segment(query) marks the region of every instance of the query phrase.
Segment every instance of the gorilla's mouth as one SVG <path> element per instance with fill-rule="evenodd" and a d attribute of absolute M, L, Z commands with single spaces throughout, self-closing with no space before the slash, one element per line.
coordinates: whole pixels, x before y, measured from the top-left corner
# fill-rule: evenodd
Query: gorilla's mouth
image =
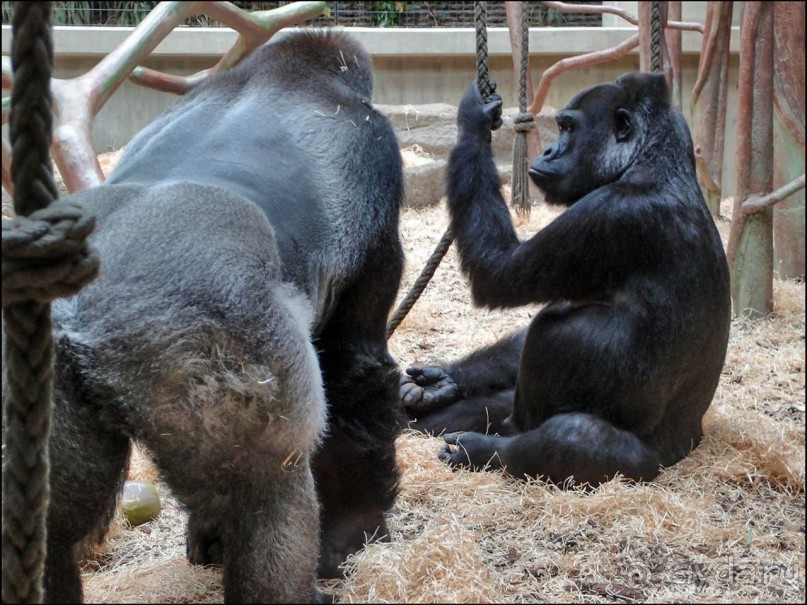
<path fill-rule="evenodd" d="M 544 170 L 539 167 L 541 163 L 540 162 L 536 162 L 528 168 L 528 173 L 533 176 L 538 176 L 542 178 L 546 178 L 551 176 L 552 172 L 548 170 Z"/>
<path fill-rule="evenodd" d="M 550 174 L 547 173 L 533 167 L 529 167 L 528 170 L 528 174 L 535 184 L 540 186 L 541 184 L 546 182 L 550 178 Z"/>

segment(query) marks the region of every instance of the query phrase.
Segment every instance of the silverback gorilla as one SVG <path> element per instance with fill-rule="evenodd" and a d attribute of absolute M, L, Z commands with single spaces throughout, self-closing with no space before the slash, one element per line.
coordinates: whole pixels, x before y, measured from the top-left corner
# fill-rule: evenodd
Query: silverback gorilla
<path fill-rule="evenodd" d="M 653 480 L 662 468 L 683 459 L 702 437 L 702 418 L 712 400 L 725 359 L 731 314 L 728 268 L 721 241 L 698 186 L 691 137 L 682 115 L 670 105 L 664 76 L 636 72 L 580 92 L 557 116 L 560 137 L 530 167 L 530 176 L 550 202 L 568 207 L 559 217 L 527 241 L 519 242 L 501 195 L 491 149 L 491 129 L 500 124 L 501 101 L 497 94 L 485 103 L 473 83 L 458 109 L 459 136 L 447 169 L 449 209 L 464 272 L 469 276 L 474 302 L 493 308 L 546 302 L 529 327 L 446 367 L 411 367 L 401 383 L 401 398 L 422 431 L 473 431 L 446 434 L 441 458 L 452 466 L 503 468 L 513 476 L 542 476 L 552 481 L 596 485 L 617 473 L 636 480 Z"/>
<path fill-rule="evenodd" d="M 75 297 L 55 305 L 56 373 L 45 597 L 52 602 L 78 602 L 82 596 L 76 547 L 111 516 L 134 440 L 150 451 L 165 481 L 189 511 L 189 556 L 193 562 L 223 561 L 225 599 L 229 602 L 305 602 L 314 598 L 316 573 L 333 577 L 346 556 L 363 546 L 366 537 L 387 534 L 383 514 L 393 503 L 397 489 L 394 442 L 399 427 L 398 370 L 386 347 L 385 323 L 398 288 L 403 262 L 397 223 L 403 183 L 399 149 L 388 120 L 371 106 L 373 80 L 370 56 L 343 33 L 301 31 L 264 46 L 230 71 L 214 76 L 183 97 L 132 141 L 105 185 L 74 195 L 97 213 L 97 229 L 91 238 L 102 258 L 101 277 Z"/>

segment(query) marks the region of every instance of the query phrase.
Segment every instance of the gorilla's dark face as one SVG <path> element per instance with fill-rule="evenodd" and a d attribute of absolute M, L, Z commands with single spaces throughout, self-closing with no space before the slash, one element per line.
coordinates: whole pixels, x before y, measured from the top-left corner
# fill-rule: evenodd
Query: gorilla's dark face
<path fill-rule="evenodd" d="M 663 76 L 651 74 L 630 75 L 611 83 L 594 86 L 576 95 L 567 106 L 556 114 L 559 133 L 558 139 L 530 166 L 529 173 L 533 181 L 544 192 L 547 203 L 569 206 L 596 189 L 617 180 L 628 166 L 632 165 L 644 142 L 640 134 L 647 119 L 649 101 L 667 103 L 667 86 Z"/>

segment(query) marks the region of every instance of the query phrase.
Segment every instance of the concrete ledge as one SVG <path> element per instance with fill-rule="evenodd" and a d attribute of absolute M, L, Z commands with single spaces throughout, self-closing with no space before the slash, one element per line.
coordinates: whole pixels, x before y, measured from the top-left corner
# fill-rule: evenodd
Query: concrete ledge
<path fill-rule="evenodd" d="M 475 30 L 470 28 L 344 28 L 354 34 L 373 56 L 466 56 L 473 53 L 475 46 Z M 567 28 L 530 28 L 530 55 L 574 55 L 611 48 L 637 32 L 635 27 L 571 27 Z M 134 28 L 130 27 L 103 27 L 57 26 L 53 28 L 55 54 L 69 56 L 105 56 L 127 38 Z M 173 30 L 151 54 L 157 56 L 220 56 L 232 46 L 237 37 L 236 32 L 228 28 L 179 27 Z M 488 28 L 488 49 L 491 56 L 510 55 L 509 35 L 507 28 Z M 701 51 L 702 34 L 685 31 L 682 36 L 682 53 L 697 54 Z M 2 25 L 2 53 L 11 53 L 11 25 Z M 732 29 L 731 52 L 739 52 L 739 28 Z"/>

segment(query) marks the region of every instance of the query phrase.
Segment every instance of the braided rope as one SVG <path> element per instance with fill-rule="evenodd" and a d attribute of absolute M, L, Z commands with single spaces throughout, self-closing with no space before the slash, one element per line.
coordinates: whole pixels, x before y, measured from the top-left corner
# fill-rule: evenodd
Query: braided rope
<path fill-rule="evenodd" d="M 511 204 L 520 215 L 529 214 L 531 207 L 531 201 L 529 193 L 528 157 L 527 133 L 535 126 L 534 116 L 527 109 L 527 80 L 529 56 L 529 3 L 521 2 L 521 50 L 519 72 L 519 113 L 514 117 L 513 170 L 511 200 Z"/>
<path fill-rule="evenodd" d="M 42 601 L 42 578 L 45 554 L 46 511 L 49 494 L 47 445 L 52 388 L 52 345 L 49 304 L 26 302 L 6 306 L 4 297 L 4 328 L 6 334 L 4 364 L 8 379 L 8 395 L 4 400 L 6 450 L 4 454 L 2 487 L 3 521 L 2 543 L 3 551 L 3 602 L 34 603 Z M 13 17 L 12 65 L 14 72 L 10 125 L 15 212 L 26 215 L 37 209 L 45 207 L 57 196 L 49 161 L 49 145 L 52 125 L 51 102 L 49 86 L 53 52 L 50 34 L 51 3 L 16 2 Z"/>
<path fill-rule="evenodd" d="M 16 219 L 2 222 L 2 286 L 5 341 L 4 362 L 8 389 L 4 397 L 5 437 L 2 485 L 2 599 L 4 603 L 37 603 L 42 601 L 42 577 L 45 559 L 46 517 L 49 494 L 48 443 L 53 380 L 53 348 L 49 301 L 58 296 L 70 294 L 98 273 L 98 259 L 82 241 L 92 229 L 93 220 L 80 217 L 84 210 L 72 203 L 52 204 L 57 195 L 49 153 L 52 127 L 50 84 L 53 56 L 50 2 L 15 2 L 12 24 L 12 67 L 14 74 L 10 119 L 10 130 Z M 76 258 L 65 260 L 60 257 L 66 254 Z"/>
<path fill-rule="evenodd" d="M 425 289 L 454 240 L 455 234 L 450 226 L 444 233 L 417 279 L 388 322 L 386 329 L 386 338 L 389 339 L 417 301 Z M 476 44 L 477 74 L 477 82 L 483 99 L 487 100 L 491 93 L 490 81 L 488 73 L 488 61 L 486 15 L 486 2 L 475 2 Z"/>
<path fill-rule="evenodd" d="M 657 0 L 652 0 L 650 7 L 650 19 L 651 67 L 652 72 L 661 72 L 663 68 L 662 59 L 661 37 L 662 33 L 661 6 L 661 2 Z"/>
<path fill-rule="evenodd" d="M 453 230 L 449 227 L 445 232 L 417 279 L 387 324 L 386 333 L 386 338 L 389 339 L 417 301 L 433 276 L 435 272 L 454 240 L 454 235 Z"/>
<path fill-rule="evenodd" d="M 519 71 L 519 112 L 526 112 L 527 104 L 527 81 L 529 53 L 529 2 L 521 2 L 521 18 L 520 22 L 521 28 L 521 51 Z"/>
<path fill-rule="evenodd" d="M 487 13 L 486 8 L 486 2 L 474 2 L 476 34 L 476 47 L 477 81 L 483 100 L 487 100 L 491 93 L 490 81 L 488 71 L 488 57 L 487 38 L 486 17 Z"/>
<path fill-rule="evenodd" d="M 49 208 L 36 211 L 28 217 L 19 216 L 2 223 L 2 298 L 4 307 L 12 303 L 31 301 L 47 303 L 56 298 L 72 296 L 97 275 L 100 261 L 95 250 L 86 245 L 86 238 L 94 228 L 95 218 L 87 213 L 85 207 L 77 202 L 56 200 Z"/>

